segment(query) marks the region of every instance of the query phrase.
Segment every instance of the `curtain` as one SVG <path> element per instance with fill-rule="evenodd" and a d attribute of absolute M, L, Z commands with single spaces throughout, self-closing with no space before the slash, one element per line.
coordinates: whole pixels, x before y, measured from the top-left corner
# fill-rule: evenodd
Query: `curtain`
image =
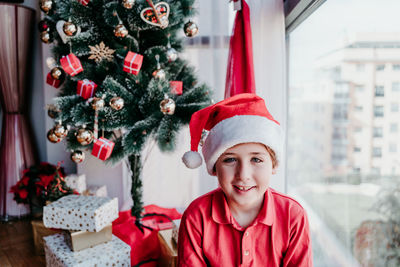
<path fill-rule="evenodd" d="M 29 208 L 25 205 L 17 204 L 13 199 L 13 194 L 9 193 L 10 187 L 19 180 L 24 169 L 35 163 L 34 151 L 32 143 L 33 138 L 29 128 L 26 113 L 26 93 L 27 77 L 30 55 L 30 45 L 32 29 L 34 22 L 34 11 L 24 7 L 4 4 L 0 4 L 0 47 L 0 101 L 3 113 L 0 152 L 0 217 L 7 219 L 8 216 L 19 216 L 29 213 Z"/>

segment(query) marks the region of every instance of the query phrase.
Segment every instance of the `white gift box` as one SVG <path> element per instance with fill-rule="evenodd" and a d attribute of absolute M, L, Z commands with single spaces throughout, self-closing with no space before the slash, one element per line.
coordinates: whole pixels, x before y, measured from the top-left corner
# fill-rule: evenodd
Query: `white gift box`
<path fill-rule="evenodd" d="M 44 249 L 45 247 L 46 266 L 57 267 L 68 267 L 72 266 L 76 267 L 99 266 L 130 266 L 130 246 L 115 236 L 112 236 L 112 240 L 90 248 L 75 252 L 70 249 L 66 243 L 62 234 L 56 234 L 50 236 L 44 237 L 45 243 Z"/>
<path fill-rule="evenodd" d="M 107 187 L 104 185 L 100 186 L 88 186 L 87 191 L 86 189 L 86 194 L 89 195 L 101 197 L 107 197 Z"/>
<path fill-rule="evenodd" d="M 75 174 L 70 174 L 72 175 L 69 175 L 64 178 L 67 186 L 75 190 L 80 194 L 84 192 L 86 189 L 86 175 L 84 174 L 79 175 Z"/>
<path fill-rule="evenodd" d="M 76 195 L 68 195 L 48 205 L 44 206 L 43 211 L 43 222 L 46 228 L 52 228 L 70 230 L 81 230 L 93 232 L 98 232 L 117 218 L 118 218 L 118 199 L 116 198 Z"/>

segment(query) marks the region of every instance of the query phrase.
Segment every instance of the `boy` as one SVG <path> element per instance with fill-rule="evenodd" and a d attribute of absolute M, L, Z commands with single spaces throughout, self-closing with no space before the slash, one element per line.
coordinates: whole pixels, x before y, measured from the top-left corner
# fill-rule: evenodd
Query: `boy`
<path fill-rule="evenodd" d="M 312 253 L 307 216 L 301 205 L 291 198 L 269 188 L 269 180 L 276 170 L 283 146 L 283 134 L 279 124 L 268 112 L 263 99 L 253 94 L 239 94 L 194 113 L 190 121 L 191 151 L 185 153 L 182 159 L 187 167 L 195 168 L 201 165 L 202 160 L 197 151 L 203 129 L 210 130 L 202 148 L 202 152 L 209 174 L 217 176 L 220 187 L 194 200 L 184 212 L 179 232 L 178 251 L 178 266 L 188 266 L 192 267 L 203 266 L 286 266 L 307 267 L 312 266 Z"/>

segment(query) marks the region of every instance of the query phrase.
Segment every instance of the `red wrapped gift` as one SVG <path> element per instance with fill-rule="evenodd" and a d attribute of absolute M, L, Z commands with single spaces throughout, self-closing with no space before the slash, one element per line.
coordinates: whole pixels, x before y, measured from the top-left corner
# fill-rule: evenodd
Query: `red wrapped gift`
<path fill-rule="evenodd" d="M 174 94 L 178 95 L 182 95 L 182 91 L 183 83 L 182 81 L 170 81 L 171 93 Z"/>
<path fill-rule="evenodd" d="M 91 1 L 89 0 L 78 0 L 79 3 L 85 6 L 89 4 L 88 3 Z"/>
<path fill-rule="evenodd" d="M 127 55 L 124 60 L 124 64 L 123 71 L 137 75 L 139 72 L 142 65 L 143 60 L 143 56 L 139 54 L 129 51 Z"/>
<path fill-rule="evenodd" d="M 47 74 L 46 83 L 56 88 L 58 88 L 61 84 L 61 80 L 57 79 L 53 79 L 55 78 L 51 75 L 51 72 L 50 72 Z"/>
<path fill-rule="evenodd" d="M 79 59 L 72 53 L 68 54 L 70 55 L 64 56 L 60 59 L 60 61 L 61 65 L 65 72 L 69 74 L 70 76 L 74 76 L 79 73 L 83 71 L 83 69 Z"/>
<path fill-rule="evenodd" d="M 106 139 L 106 138 L 101 137 L 93 144 L 92 155 L 93 155 L 102 160 L 106 160 L 111 154 L 115 144 L 111 141 Z"/>
<path fill-rule="evenodd" d="M 82 80 L 78 81 L 77 88 L 77 94 L 81 96 L 85 99 L 87 99 L 93 97 L 96 91 L 97 86 L 94 82 L 87 79 Z"/>

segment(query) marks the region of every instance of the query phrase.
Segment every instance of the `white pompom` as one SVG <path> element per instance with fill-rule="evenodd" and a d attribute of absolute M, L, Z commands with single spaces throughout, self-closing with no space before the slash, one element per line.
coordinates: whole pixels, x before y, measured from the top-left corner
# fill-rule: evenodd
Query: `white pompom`
<path fill-rule="evenodd" d="M 187 168 L 194 169 L 199 167 L 202 163 L 202 159 L 201 155 L 197 152 L 193 151 L 186 151 L 182 158 L 183 163 L 185 164 Z"/>

